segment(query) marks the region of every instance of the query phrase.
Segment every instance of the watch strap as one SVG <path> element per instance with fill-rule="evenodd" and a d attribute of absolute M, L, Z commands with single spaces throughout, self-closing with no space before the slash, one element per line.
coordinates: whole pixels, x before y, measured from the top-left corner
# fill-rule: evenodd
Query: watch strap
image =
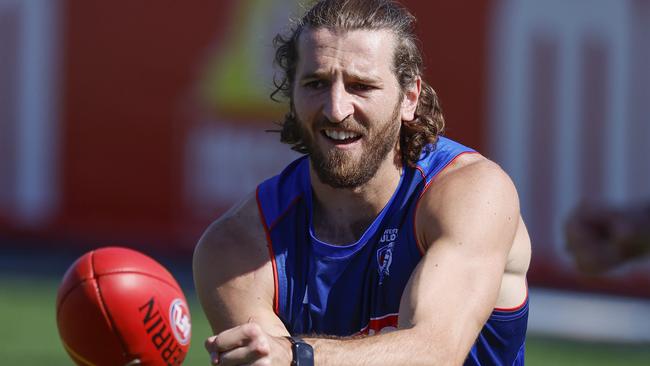
<path fill-rule="evenodd" d="M 295 336 L 287 336 L 286 338 L 291 342 L 292 348 L 292 353 L 293 357 L 291 365 L 294 366 L 314 366 L 314 354 L 312 346 L 305 342 L 302 338 Z"/>

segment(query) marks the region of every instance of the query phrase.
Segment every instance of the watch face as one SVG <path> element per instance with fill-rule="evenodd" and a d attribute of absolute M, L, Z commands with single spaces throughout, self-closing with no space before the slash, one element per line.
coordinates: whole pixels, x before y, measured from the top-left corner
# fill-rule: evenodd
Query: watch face
<path fill-rule="evenodd" d="M 300 366 L 314 366 L 314 357 L 313 350 L 312 346 L 306 343 L 302 342 L 298 342 L 293 345 L 294 353 L 294 357 L 295 365 Z"/>

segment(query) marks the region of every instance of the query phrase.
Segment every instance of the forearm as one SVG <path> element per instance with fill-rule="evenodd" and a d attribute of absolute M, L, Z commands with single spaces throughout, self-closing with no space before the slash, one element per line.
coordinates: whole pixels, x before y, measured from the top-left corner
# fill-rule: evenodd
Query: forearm
<path fill-rule="evenodd" d="M 378 335 L 338 339 L 305 337 L 304 339 L 313 346 L 315 354 L 315 366 L 363 365 L 390 366 L 413 365 L 445 365 L 462 364 L 466 354 L 465 350 L 452 349 L 450 345 L 450 339 L 437 339 L 417 328 L 409 328 Z"/>

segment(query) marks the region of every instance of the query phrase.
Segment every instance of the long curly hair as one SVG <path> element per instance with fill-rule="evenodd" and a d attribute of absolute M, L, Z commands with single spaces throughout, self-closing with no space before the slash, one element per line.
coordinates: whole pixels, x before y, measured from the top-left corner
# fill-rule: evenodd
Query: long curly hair
<path fill-rule="evenodd" d="M 393 69 L 402 91 L 401 95 L 415 82 L 418 77 L 422 79 L 424 66 L 422 54 L 418 45 L 419 41 L 415 34 L 415 17 L 406 9 L 395 1 L 385 0 L 320 0 L 297 21 L 287 35 L 279 34 L 274 38 L 275 54 L 275 63 L 281 70 L 280 77 L 274 78 L 275 89 L 271 94 L 272 100 L 279 101 L 278 95 L 288 99 L 290 108 L 281 125 L 281 141 L 292 146 L 293 150 L 307 154 L 308 150 L 302 140 L 301 133 L 294 110 L 292 92 L 298 58 L 298 41 L 301 34 L 306 28 L 316 29 L 325 28 L 339 31 L 362 30 L 388 30 L 395 33 L 397 41 L 393 57 Z M 422 80 L 419 100 L 413 121 L 402 121 L 400 136 L 400 149 L 402 160 L 412 167 L 419 160 L 423 149 L 433 146 L 444 129 L 445 124 L 439 100 L 433 88 Z"/>

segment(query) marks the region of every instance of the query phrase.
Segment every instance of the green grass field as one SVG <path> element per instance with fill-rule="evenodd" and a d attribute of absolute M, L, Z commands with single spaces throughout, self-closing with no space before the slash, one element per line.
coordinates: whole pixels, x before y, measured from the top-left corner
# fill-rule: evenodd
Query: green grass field
<path fill-rule="evenodd" d="M 56 327 L 55 315 L 56 288 L 59 279 L 45 279 L 38 277 L 30 279 L 23 277 L 3 276 L 0 280 L 0 317 L 2 328 L 0 335 L 0 352 L 2 365 L 48 365 L 52 366 L 72 364 L 60 343 Z M 537 338 L 530 336 L 527 345 L 526 365 L 570 365 L 574 366 L 587 365 L 593 366 L 604 365 L 650 365 L 650 345 L 620 345 L 587 343 L 554 339 Z M 202 347 L 203 339 L 210 334 L 210 329 L 193 294 L 189 293 L 188 297 L 193 318 L 193 343 L 184 365 L 209 365 L 208 358 Z"/>

